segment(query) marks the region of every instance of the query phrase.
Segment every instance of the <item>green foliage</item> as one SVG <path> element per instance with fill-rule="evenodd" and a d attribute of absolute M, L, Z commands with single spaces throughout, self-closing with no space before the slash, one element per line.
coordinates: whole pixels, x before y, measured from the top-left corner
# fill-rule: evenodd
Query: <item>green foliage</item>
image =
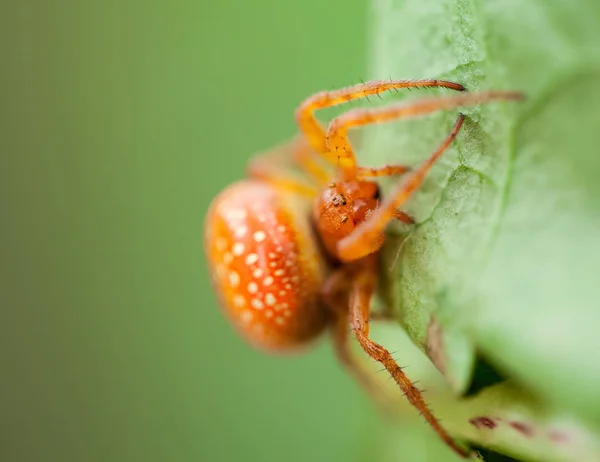
<path fill-rule="evenodd" d="M 390 231 L 407 239 L 391 240 L 385 251 L 384 271 L 390 271 L 382 293 L 414 342 L 436 360 L 456 396 L 469 386 L 476 354 L 481 354 L 512 380 L 507 384 L 494 386 L 465 401 L 449 404 L 454 410 L 445 417 L 446 426 L 457 436 L 530 460 L 600 460 L 600 334 L 599 280 L 600 276 L 600 116 L 600 3 L 593 1 L 566 2 L 535 0 L 509 0 L 490 2 L 482 0 L 382 0 L 374 3 L 371 78 L 444 78 L 464 83 L 468 89 L 512 89 L 526 92 L 526 103 L 496 103 L 463 111 L 469 118 L 456 144 L 431 172 L 423 188 L 406 207 L 419 221 L 412 233 L 401 227 Z M 407 159 L 407 163 L 417 164 L 439 143 L 456 119 L 455 112 L 370 129 L 362 150 L 363 160 L 375 164 Z M 467 420 L 484 415 L 498 418 L 496 429 L 478 428 Z M 527 430 L 519 429 L 519 422 L 526 422 Z"/>

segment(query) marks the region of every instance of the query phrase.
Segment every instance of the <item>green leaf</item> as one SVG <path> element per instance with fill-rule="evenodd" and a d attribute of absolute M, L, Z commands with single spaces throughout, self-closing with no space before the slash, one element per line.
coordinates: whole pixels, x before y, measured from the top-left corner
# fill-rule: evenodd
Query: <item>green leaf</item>
<path fill-rule="evenodd" d="M 444 78 L 462 83 L 471 91 L 486 89 L 522 90 L 528 98 L 525 103 L 495 103 L 463 110 L 468 119 L 456 142 L 430 173 L 425 184 L 404 208 L 419 222 L 415 228 L 395 227 L 384 251 L 382 296 L 414 342 L 433 359 L 456 396 L 464 392 L 470 384 L 476 353 L 484 356 L 513 381 L 511 387 L 497 386 L 469 401 L 447 403 L 453 410 L 445 421 L 450 431 L 485 447 L 538 460 L 600 460 L 600 296 L 600 56 L 600 3 L 593 1 L 566 2 L 539 0 L 500 1 L 468 0 L 381 0 L 374 2 L 371 78 Z M 414 165 L 424 159 L 449 131 L 458 113 L 450 111 L 424 119 L 377 126 L 367 132 L 361 153 L 361 162 L 376 165 L 398 161 Z M 504 425 L 516 413 L 545 431 L 541 440 Z M 477 428 L 468 420 L 491 412 L 502 420 L 495 429 Z M 556 425 L 572 438 L 551 439 Z"/>

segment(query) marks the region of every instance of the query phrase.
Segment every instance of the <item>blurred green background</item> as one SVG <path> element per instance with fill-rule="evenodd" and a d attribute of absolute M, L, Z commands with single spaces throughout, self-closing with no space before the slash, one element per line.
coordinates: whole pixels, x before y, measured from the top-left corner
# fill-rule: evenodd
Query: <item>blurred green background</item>
<path fill-rule="evenodd" d="M 408 462 L 457 460 L 406 403 L 399 410 L 400 423 L 382 422 L 355 382 L 341 368 L 325 338 L 306 355 L 274 357 L 252 350 L 233 331 L 221 313 L 211 289 L 202 250 L 202 224 L 211 199 L 227 185 L 243 177 L 246 163 L 253 154 L 281 143 L 296 132 L 293 114 L 298 103 L 310 93 L 373 78 L 445 77 L 468 84 L 469 88 L 517 88 L 529 96 L 509 152 L 501 149 L 450 150 L 442 174 L 460 162 L 491 172 L 489 178 L 511 177 L 494 253 L 482 278 L 470 278 L 469 237 L 490 231 L 481 207 L 455 227 L 454 219 L 444 222 L 446 243 L 452 241 L 451 265 L 420 252 L 401 271 L 406 282 L 424 262 L 427 277 L 412 278 L 427 288 L 415 291 L 422 302 L 453 286 L 447 327 L 468 326 L 476 336 L 475 347 L 491 357 L 536 396 L 544 396 L 559 411 L 547 426 L 576 431 L 561 419 L 571 411 L 583 437 L 558 450 L 540 436 L 527 449 L 543 448 L 545 455 L 597 454 L 596 336 L 598 177 L 597 84 L 599 56 L 596 2 L 410 0 L 248 1 L 32 1 L 0 2 L 0 243 L 0 462 L 77 461 L 289 461 Z M 413 380 L 419 380 L 436 414 L 459 435 L 492 447 L 504 438 L 476 428 L 467 419 L 482 412 L 530 419 L 543 430 L 550 406 L 523 410 L 507 391 L 468 405 L 455 406 L 444 378 L 397 327 L 373 324 L 373 336 L 391 350 Z M 390 163 L 400 151 L 413 152 L 416 159 L 449 129 L 440 118 L 429 125 L 377 128 L 362 155 Z M 503 138 L 503 127 L 516 121 L 511 112 L 497 113 L 481 125 L 491 138 Z M 505 432 L 508 453 L 528 444 Z M 462 205 L 455 196 L 443 194 L 453 218 Z"/>
<path fill-rule="evenodd" d="M 1 333 L 0 456 L 1 461 L 112 461 L 139 460 L 290 461 L 371 460 L 367 430 L 378 422 L 362 393 L 339 367 L 326 341 L 305 356 L 273 358 L 251 350 L 236 336 L 220 313 L 210 287 L 201 247 L 203 217 L 212 198 L 226 185 L 241 177 L 249 156 L 294 134 L 293 110 L 300 100 L 314 91 L 353 83 L 366 76 L 367 1 L 347 0 L 288 2 L 274 1 L 78 2 L 5 2 L 0 8 L 2 119 L 0 182 L 2 197 Z"/>

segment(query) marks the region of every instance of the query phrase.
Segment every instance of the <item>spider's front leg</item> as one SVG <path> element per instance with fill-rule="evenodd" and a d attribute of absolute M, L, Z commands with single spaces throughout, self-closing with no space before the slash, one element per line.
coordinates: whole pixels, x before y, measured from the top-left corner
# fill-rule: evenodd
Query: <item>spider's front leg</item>
<path fill-rule="evenodd" d="M 373 168 L 374 167 L 357 167 L 357 179 L 360 181 L 365 180 L 376 177 L 390 176 L 403 174 L 409 171 L 410 167 L 403 165 L 385 165 L 385 166 Z"/>
<path fill-rule="evenodd" d="M 389 405 L 397 400 L 389 393 L 389 389 L 376 378 L 373 372 L 353 350 L 349 328 L 354 334 L 363 350 L 373 359 L 381 363 L 390 374 L 411 403 L 424 417 L 441 439 L 456 452 L 464 457 L 469 457 L 470 453 L 455 442 L 438 422 L 425 403 L 421 393 L 404 373 L 393 358 L 389 351 L 369 338 L 369 327 L 371 300 L 376 287 L 378 258 L 375 254 L 353 264 L 342 266 L 328 278 L 322 289 L 323 300 L 331 310 L 333 318 L 332 331 L 334 347 L 339 360 L 358 381 L 380 409 L 385 416 L 394 417 L 394 407 Z"/>
<path fill-rule="evenodd" d="M 455 452 L 465 458 L 471 457 L 471 452 L 457 444 L 454 440 L 439 423 L 425 402 L 421 392 L 406 375 L 387 349 L 369 338 L 369 322 L 371 306 L 371 300 L 376 287 L 377 279 L 375 265 L 365 264 L 364 268 L 353 278 L 353 285 L 350 290 L 350 305 L 349 318 L 352 329 L 356 338 L 363 349 L 370 357 L 384 366 L 412 405 L 418 410 L 441 439 Z M 376 261 L 375 257 L 365 259 L 365 262 Z"/>
<path fill-rule="evenodd" d="M 351 145 L 347 140 L 343 145 L 336 145 L 334 149 L 329 141 L 325 130 L 314 114 L 316 110 L 332 107 L 371 95 L 377 95 L 386 91 L 395 89 L 408 88 L 441 87 L 461 91 L 465 89 L 461 84 L 443 80 L 432 79 L 428 80 L 422 80 L 372 81 L 336 90 L 320 92 L 315 94 L 303 101 L 296 111 L 296 120 L 300 129 L 313 149 L 333 165 L 341 168 L 344 177 L 348 179 L 355 179 L 358 172 L 356 161 Z M 377 169 L 363 169 L 362 174 L 367 177 L 370 170 L 379 170 Z M 389 169 L 393 170 L 397 167 L 393 166 Z"/>
<path fill-rule="evenodd" d="M 344 261 L 356 260 L 376 251 L 381 247 L 382 241 L 381 237 L 388 222 L 397 216 L 399 209 L 422 183 L 426 175 L 457 135 L 464 120 L 464 116 L 460 114 L 451 132 L 437 149 L 419 168 L 415 170 L 392 190 L 379 208 L 374 211 L 367 220 L 355 228 L 352 233 L 338 242 L 338 257 Z M 489 91 L 462 95 L 422 99 L 375 109 L 357 109 L 346 112 L 332 121 L 329 127 L 328 136 L 332 148 L 339 146 L 341 150 L 348 141 L 347 137 L 349 128 L 396 120 L 402 118 L 408 118 L 426 115 L 441 110 L 464 106 L 468 106 L 495 101 L 519 100 L 523 98 L 522 93 L 511 91 Z"/>
<path fill-rule="evenodd" d="M 341 260 L 352 261 L 375 252 L 381 247 L 383 241 L 381 237 L 387 224 L 394 218 L 406 221 L 399 217 L 406 214 L 397 210 L 422 183 L 426 174 L 455 138 L 464 122 L 464 115 L 460 114 L 451 132 L 439 147 L 421 167 L 416 170 L 403 182 L 390 193 L 387 200 L 370 215 L 368 219 L 355 228 L 352 233 L 338 243 L 338 255 Z M 413 219 L 407 216 L 411 220 Z"/>

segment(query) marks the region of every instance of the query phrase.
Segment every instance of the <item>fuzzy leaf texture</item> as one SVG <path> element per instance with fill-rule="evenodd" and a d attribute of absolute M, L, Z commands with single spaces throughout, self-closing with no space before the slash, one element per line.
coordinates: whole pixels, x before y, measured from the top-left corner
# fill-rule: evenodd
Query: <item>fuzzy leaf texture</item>
<path fill-rule="evenodd" d="M 394 225 L 388 232 L 403 239 L 389 239 L 384 251 L 382 296 L 414 343 L 430 355 L 454 394 L 441 405 L 445 409 L 444 424 L 454 436 L 523 460 L 562 461 L 600 461 L 600 2 L 544 0 L 377 0 L 372 3 L 371 79 L 441 78 L 462 83 L 470 90 L 506 89 L 523 91 L 528 99 L 522 103 L 496 103 L 462 110 L 468 117 L 456 142 L 433 169 L 422 188 L 404 208 L 418 220 L 413 230 Z M 377 126 L 366 131 L 360 161 L 367 166 L 403 162 L 416 166 L 437 146 L 453 125 L 458 111 L 448 111 L 425 118 Z M 510 380 L 460 400 L 471 383 L 475 358 L 481 355 Z M 406 97 L 425 96 L 420 91 Z"/>

